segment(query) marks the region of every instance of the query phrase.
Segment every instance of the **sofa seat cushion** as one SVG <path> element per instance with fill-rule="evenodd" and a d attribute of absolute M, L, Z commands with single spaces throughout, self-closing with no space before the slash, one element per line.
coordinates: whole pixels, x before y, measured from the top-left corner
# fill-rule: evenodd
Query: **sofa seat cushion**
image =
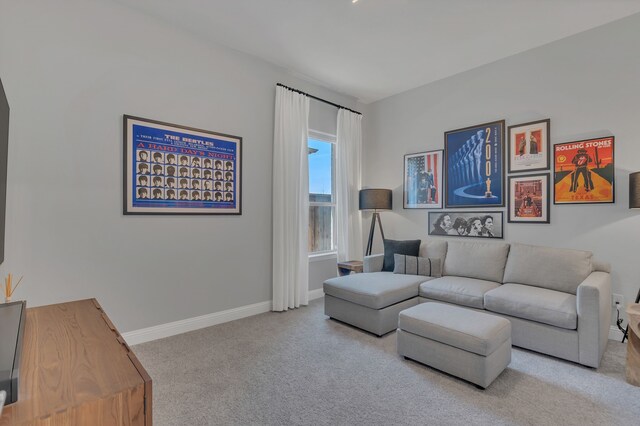
<path fill-rule="evenodd" d="M 402 311 L 399 314 L 398 328 L 416 335 L 483 356 L 487 356 L 491 354 L 506 341 L 511 339 L 511 325 L 509 321 L 503 318 L 467 309 L 445 304 L 429 302 L 420 304 Z"/>
<path fill-rule="evenodd" d="M 420 296 L 427 298 L 480 309 L 484 309 L 484 297 L 485 293 L 500 286 L 500 284 L 496 282 L 464 277 L 450 276 L 445 276 L 440 278 L 435 279 L 425 282 L 420 285 Z"/>
<path fill-rule="evenodd" d="M 433 278 L 424 276 L 395 274 L 391 272 L 374 272 L 368 273 L 353 274 L 326 280 L 323 285 L 324 293 L 345 300 L 374 309 L 381 309 L 399 302 L 418 296 L 419 284 Z"/>
<path fill-rule="evenodd" d="M 573 330 L 577 328 L 576 296 L 571 294 L 542 288 L 510 283 L 506 283 L 499 287 L 486 293 L 484 297 L 484 308 L 490 311 L 567 329 Z"/>

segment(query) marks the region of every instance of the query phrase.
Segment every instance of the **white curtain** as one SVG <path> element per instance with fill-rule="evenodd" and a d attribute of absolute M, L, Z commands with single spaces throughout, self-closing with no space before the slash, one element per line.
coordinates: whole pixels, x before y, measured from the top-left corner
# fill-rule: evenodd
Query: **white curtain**
<path fill-rule="evenodd" d="M 359 190 L 361 186 L 361 159 L 362 135 L 361 124 L 362 116 L 341 108 L 338 112 L 336 147 L 336 210 L 338 261 L 361 260 L 363 255 L 361 215 L 359 209 Z"/>
<path fill-rule="evenodd" d="M 307 146 L 309 107 L 309 98 L 288 89 L 276 86 L 274 138 L 273 174 L 273 311 L 282 311 L 308 304 L 308 231 L 309 209 L 308 176 L 308 150 Z"/>

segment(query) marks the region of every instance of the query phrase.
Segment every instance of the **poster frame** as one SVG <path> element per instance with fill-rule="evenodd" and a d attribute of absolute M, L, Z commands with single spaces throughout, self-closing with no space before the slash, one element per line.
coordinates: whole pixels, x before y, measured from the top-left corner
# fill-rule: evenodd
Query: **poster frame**
<path fill-rule="evenodd" d="M 615 204 L 615 138 L 612 134 L 608 136 L 598 137 L 566 142 L 558 143 L 553 145 L 553 154 L 554 160 L 553 167 L 554 189 L 553 205 L 560 205 L 583 204 Z M 562 201 L 557 200 L 558 195 L 556 179 L 556 170 L 558 157 L 557 152 L 558 147 L 566 145 L 585 143 L 605 139 L 611 139 L 611 167 L 612 171 L 611 190 L 611 199 L 603 201 L 594 201 L 590 200 Z"/>
<path fill-rule="evenodd" d="M 525 173 L 537 171 L 544 171 L 550 169 L 551 152 L 550 133 L 550 119 L 545 119 L 509 126 L 507 130 L 508 147 L 507 151 L 508 159 L 508 173 Z M 542 128 L 541 132 L 544 136 L 544 140 L 542 144 L 546 150 L 546 161 L 538 162 L 539 166 L 531 168 L 518 166 L 515 166 L 514 161 L 514 154 L 515 140 L 512 139 L 514 135 L 513 134 L 518 132 L 519 129 L 523 129 L 534 126 L 540 124 Z"/>
<path fill-rule="evenodd" d="M 540 173 L 542 174 L 523 175 L 509 176 L 508 181 L 508 195 L 509 197 L 507 223 L 525 223 L 546 224 L 550 224 L 550 189 L 551 173 Z M 512 186 L 519 180 L 526 180 L 533 178 L 545 178 L 547 184 L 542 186 L 542 198 L 543 202 L 542 211 L 546 213 L 546 219 L 538 220 L 535 218 L 517 218 L 513 215 L 515 210 L 515 198 L 512 194 Z"/>
<path fill-rule="evenodd" d="M 427 232 L 429 236 L 441 236 L 446 237 L 469 238 L 492 239 L 504 239 L 504 234 L 505 230 L 504 223 L 504 212 L 500 210 L 480 211 L 471 211 L 467 210 L 457 211 L 446 210 L 434 211 L 429 211 L 428 213 Z M 472 235 L 462 235 L 455 233 L 453 226 L 450 231 L 444 234 L 440 233 L 435 233 L 433 227 L 437 219 L 433 220 L 434 215 L 439 217 L 442 215 L 449 215 L 452 225 L 455 224 L 455 220 L 458 217 L 465 216 L 465 220 L 475 217 L 482 218 L 482 216 L 492 216 L 494 223 L 500 223 L 500 236 L 484 236 L 480 235 L 476 236 Z M 495 219 L 499 216 L 499 220 Z"/>
<path fill-rule="evenodd" d="M 242 137 L 139 117 L 125 114 L 123 118 L 123 215 L 242 215 Z M 223 199 L 218 203 L 214 200 L 197 199 L 193 200 L 167 199 L 158 200 L 159 207 L 155 207 L 151 204 L 145 207 L 135 206 L 133 202 L 136 175 L 134 170 L 139 160 L 134 153 L 133 127 L 136 123 L 153 131 L 162 130 L 187 136 L 191 139 L 201 141 L 205 139 L 213 139 L 221 141 L 224 145 L 233 147 L 233 159 L 230 170 L 215 170 L 211 167 L 212 175 L 216 171 L 231 172 L 229 181 L 224 177 L 220 180 L 224 189 L 230 181 L 231 201 L 227 202 Z M 203 167 L 192 168 L 188 167 L 191 172 L 186 178 L 195 186 L 194 180 L 204 181 L 206 179 L 193 179 L 196 169 L 205 170 L 203 162 L 209 156 L 190 154 L 189 158 L 200 158 Z M 177 173 L 170 176 L 166 175 L 167 164 L 163 162 L 163 190 L 166 178 L 174 176 L 176 181 L 180 177 Z M 203 147 L 198 153 L 210 153 L 215 148 Z M 221 190 L 210 189 L 211 195 L 220 192 L 223 197 L 228 193 Z M 199 189 L 201 193 L 207 192 L 203 182 Z M 156 143 L 168 146 L 170 142 L 164 141 Z M 195 191 L 193 186 L 187 189 L 192 195 Z M 176 155 L 182 154 L 181 150 L 177 150 Z M 148 179 L 152 179 L 154 175 L 150 173 Z M 176 185 L 176 196 L 180 188 Z M 215 157 L 211 157 L 212 162 L 215 163 Z M 153 164 L 149 158 L 149 165 Z M 176 169 L 180 166 L 176 162 Z M 211 179 L 213 185 L 214 179 Z"/>
<path fill-rule="evenodd" d="M 404 155 L 403 184 L 403 209 L 443 209 L 443 202 L 442 198 L 443 194 L 443 164 L 444 150 L 440 149 Z M 439 154 L 438 159 L 435 166 L 437 178 L 434 179 L 434 184 L 436 191 L 436 197 L 439 202 L 434 204 L 422 203 L 409 203 L 409 193 L 414 191 L 409 186 L 408 177 L 408 159 L 429 155 L 430 154 Z M 416 197 L 417 197 L 417 194 L 412 194 Z"/>
<path fill-rule="evenodd" d="M 445 153 L 444 157 L 445 199 L 445 208 L 487 208 L 504 207 L 506 203 L 505 172 L 505 120 L 494 121 L 444 132 L 444 147 Z M 477 202 L 476 203 L 470 202 L 466 204 L 459 204 L 449 199 L 449 193 L 459 188 L 453 184 L 450 169 L 452 160 L 451 156 L 451 144 L 450 137 L 465 132 L 476 132 L 485 129 L 489 126 L 498 126 L 499 130 L 497 134 L 498 139 L 496 145 L 500 151 L 497 157 L 500 164 L 497 172 L 501 190 L 500 195 L 497 201 L 493 203 Z"/>

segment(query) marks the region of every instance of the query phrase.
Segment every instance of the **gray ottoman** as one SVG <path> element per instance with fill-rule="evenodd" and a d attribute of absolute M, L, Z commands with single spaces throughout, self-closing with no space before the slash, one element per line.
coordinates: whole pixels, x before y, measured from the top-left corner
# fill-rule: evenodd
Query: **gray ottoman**
<path fill-rule="evenodd" d="M 355 274 L 329 279 L 324 282 L 323 287 L 325 295 L 325 314 L 330 317 L 365 330 L 380 336 L 395 330 L 398 323 L 398 315 L 401 311 L 418 304 L 419 285 L 423 282 L 433 278 L 423 276 L 394 274 L 390 272 L 374 272 L 370 273 Z"/>
<path fill-rule="evenodd" d="M 483 388 L 487 388 L 511 361 L 511 323 L 503 318 L 446 304 L 428 302 L 420 304 L 400 312 L 397 333 L 397 348 L 399 354 L 473 383 Z"/>

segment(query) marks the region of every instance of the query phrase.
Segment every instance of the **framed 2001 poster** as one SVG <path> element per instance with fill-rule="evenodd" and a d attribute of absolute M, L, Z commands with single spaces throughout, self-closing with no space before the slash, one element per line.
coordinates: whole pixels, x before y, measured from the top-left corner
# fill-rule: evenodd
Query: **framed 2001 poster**
<path fill-rule="evenodd" d="M 234 136 L 125 115 L 124 122 L 124 214 L 241 214 L 242 138 Z"/>
<path fill-rule="evenodd" d="M 446 194 L 445 203 L 447 208 L 474 207 L 503 207 L 505 203 L 504 178 L 504 143 L 505 121 L 503 120 L 445 132 L 445 170 Z"/>
<path fill-rule="evenodd" d="M 442 208 L 442 166 L 443 150 L 436 150 L 427 152 L 404 155 L 404 209 L 416 209 L 418 208 L 431 209 Z"/>
<path fill-rule="evenodd" d="M 614 186 L 614 136 L 558 144 L 554 145 L 554 204 L 613 203 L 615 199 Z"/>

